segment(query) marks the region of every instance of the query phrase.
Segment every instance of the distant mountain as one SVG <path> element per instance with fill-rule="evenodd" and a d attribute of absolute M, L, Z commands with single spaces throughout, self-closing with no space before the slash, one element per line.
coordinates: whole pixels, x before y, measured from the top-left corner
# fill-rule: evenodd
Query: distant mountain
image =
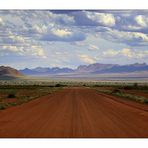
<path fill-rule="evenodd" d="M 26 75 L 44 75 L 53 74 L 57 74 L 62 73 L 62 74 L 66 73 L 70 73 L 74 72 L 74 70 L 69 68 L 62 68 L 56 67 L 50 68 L 36 67 L 38 68 L 30 69 L 26 68 L 22 70 L 20 70 L 20 72 Z"/>
<path fill-rule="evenodd" d="M 76 68 L 77 69 L 63 68 L 55 67 L 51 68 L 47 67 L 38 67 L 33 69 L 29 69 L 27 68 L 19 71 L 23 74 L 26 75 L 39 75 L 62 74 L 94 74 L 117 73 L 124 73 L 137 72 L 148 71 L 148 65 L 145 63 L 140 64 L 138 63 L 126 65 L 110 64 L 106 64 L 96 63 L 94 64 L 86 65 L 82 65 Z"/>
<path fill-rule="evenodd" d="M 148 71 L 148 65 L 145 63 L 140 64 L 138 63 L 134 63 L 136 64 L 122 65 L 115 65 L 109 68 L 104 69 L 100 71 L 101 70 L 97 70 L 92 73 L 126 73 L 135 72 L 144 71 Z"/>
<path fill-rule="evenodd" d="M 0 66 L 0 76 L 3 77 L 1 76 L 5 77 L 3 76 L 10 77 L 15 77 L 24 76 L 21 74 L 22 73 L 17 70 L 13 68 L 5 66 Z"/>
<path fill-rule="evenodd" d="M 104 64 L 96 63 L 94 64 L 86 65 L 82 65 L 78 67 L 75 71 L 79 73 L 89 73 L 100 72 L 111 68 L 117 65 L 115 64 Z"/>

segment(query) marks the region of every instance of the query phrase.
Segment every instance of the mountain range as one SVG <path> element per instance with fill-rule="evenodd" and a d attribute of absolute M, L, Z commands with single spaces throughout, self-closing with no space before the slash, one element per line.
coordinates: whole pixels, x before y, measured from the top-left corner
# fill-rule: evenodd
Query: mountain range
<path fill-rule="evenodd" d="M 39 67 L 31 69 L 27 68 L 20 70 L 15 69 L 7 66 L 0 66 L 0 76 L 6 76 L 19 77 L 24 75 L 37 76 L 43 76 L 54 75 L 67 74 L 65 75 L 72 74 L 99 74 L 122 73 L 142 72 L 145 71 L 143 72 L 147 71 L 148 73 L 148 65 L 145 63 L 137 63 L 125 65 L 111 64 L 106 64 L 96 63 L 95 64 L 85 65 L 81 65 L 76 68 L 77 69 L 66 68 L 68 67 L 63 68 L 55 67 L 51 68 L 47 67 Z"/>
<path fill-rule="evenodd" d="M 125 65 L 111 64 L 106 64 L 96 63 L 95 64 L 85 65 L 81 65 L 76 68 L 77 69 L 66 68 L 68 67 L 64 68 L 55 67 L 51 68 L 47 67 L 46 68 L 42 67 L 38 67 L 33 69 L 30 69 L 26 68 L 18 71 L 25 75 L 48 75 L 53 74 L 51 75 L 58 74 L 90 74 L 95 74 L 112 73 L 124 73 L 133 72 L 148 71 L 148 65 L 145 63 L 137 63 Z"/>

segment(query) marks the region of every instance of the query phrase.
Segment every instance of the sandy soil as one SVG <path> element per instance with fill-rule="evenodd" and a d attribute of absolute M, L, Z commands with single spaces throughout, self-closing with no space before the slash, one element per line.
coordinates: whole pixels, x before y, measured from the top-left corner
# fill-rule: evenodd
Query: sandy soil
<path fill-rule="evenodd" d="M 2 100 L 4 101 L 3 102 L 9 103 L 13 102 L 17 102 L 17 98 L 6 98 Z"/>
<path fill-rule="evenodd" d="M 147 98 L 148 98 L 148 92 L 144 92 L 136 90 L 124 90 L 125 93 L 129 93 L 134 95 L 141 96 Z"/>
<path fill-rule="evenodd" d="M 134 105 L 123 103 L 110 97 L 106 95 L 100 94 L 95 90 L 86 88 L 66 88 L 50 95 L 45 96 L 40 98 L 18 106 L 12 107 L 5 110 L 0 111 L 0 137 L 56 137 L 61 138 L 96 137 L 148 137 L 148 112 L 142 106 L 138 108 Z"/>

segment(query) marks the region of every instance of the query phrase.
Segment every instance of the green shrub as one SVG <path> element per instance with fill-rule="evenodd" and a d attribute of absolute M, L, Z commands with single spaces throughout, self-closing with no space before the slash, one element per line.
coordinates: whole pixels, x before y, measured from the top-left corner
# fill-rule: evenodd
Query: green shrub
<path fill-rule="evenodd" d="M 138 83 L 134 83 L 133 86 L 135 88 L 139 87 L 138 86 Z"/>
<path fill-rule="evenodd" d="M 8 94 L 7 98 L 16 98 L 16 95 L 13 93 L 9 93 L 11 94 Z"/>
<path fill-rule="evenodd" d="M 54 86 L 56 87 L 63 87 L 67 85 L 59 84 L 59 83 Z"/>
<path fill-rule="evenodd" d="M 94 85 L 92 86 L 94 87 L 100 87 L 100 85 L 96 84 Z"/>
<path fill-rule="evenodd" d="M 0 104 L 0 110 L 2 110 L 6 108 L 6 105 L 4 104 Z"/>
<path fill-rule="evenodd" d="M 144 103 L 148 104 L 148 99 L 146 99 L 145 98 Z"/>
<path fill-rule="evenodd" d="M 61 87 L 61 84 L 56 84 L 55 87 Z"/>
<path fill-rule="evenodd" d="M 122 93 L 120 89 L 114 89 L 114 91 L 113 89 L 111 93 L 114 94 L 118 93 L 121 94 Z"/>
<path fill-rule="evenodd" d="M 132 87 L 130 86 L 124 86 L 123 89 L 128 90 L 132 89 Z"/>

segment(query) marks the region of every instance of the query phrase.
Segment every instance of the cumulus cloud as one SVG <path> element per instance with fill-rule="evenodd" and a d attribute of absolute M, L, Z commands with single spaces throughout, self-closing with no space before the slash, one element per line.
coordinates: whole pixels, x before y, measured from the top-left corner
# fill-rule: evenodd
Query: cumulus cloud
<path fill-rule="evenodd" d="M 92 64 L 96 62 L 96 60 L 88 55 L 82 54 L 83 55 L 79 55 L 80 60 L 88 64 Z"/>
<path fill-rule="evenodd" d="M 72 32 L 67 30 L 68 29 L 54 29 L 53 28 L 52 33 L 57 36 L 63 38 L 61 37 L 71 36 L 72 34 Z"/>
<path fill-rule="evenodd" d="M 53 22 L 65 25 L 71 25 L 75 24 L 75 22 L 74 17 L 66 14 L 60 14 L 52 13 L 51 11 L 47 13 L 49 14 L 48 15 L 50 19 L 52 19 Z"/>
<path fill-rule="evenodd" d="M 141 15 L 139 15 L 135 17 L 135 21 L 136 21 L 138 25 L 141 25 L 139 26 L 146 28 L 144 27 L 148 27 L 148 17 Z"/>
<path fill-rule="evenodd" d="M 53 51 L 60 51 L 61 53 L 57 52 L 54 56 L 60 56 L 64 55 L 64 59 L 66 60 L 64 53 L 64 51 L 68 51 L 68 57 L 74 60 L 69 60 L 69 64 L 78 65 L 80 61 L 86 63 L 92 63 L 96 62 L 96 55 L 99 54 L 100 58 L 113 59 L 120 58 L 121 62 L 128 58 L 129 61 L 133 58 L 143 58 L 147 57 L 148 35 L 148 11 L 136 10 L 129 11 L 129 10 L 113 10 L 77 11 L 40 11 L 36 10 L 32 11 L 28 10 L 21 11 L 17 10 L 7 11 L 0 10 L 0 54 L 1 56 L 0 61 L 5 61 L 5 57 L 9 58 L 13 57 L 18 57 L 22 58 L 22 56 L 30 57 L 30 61 L 24 61 L 30 63 L 32 61 L 32 57 L 46 58 L 46 55 L 51 58 L 49 59 L 55 61 L 55 57 L 53 57 Z M 115 50 L 116 46 L 118 50 Z M 60 58 L 60 59 L 62 63 L 62 58 Z M 72 56 L 70 57 L 70 53 Z"/>
<path fill-rule="evenodd" d="M 52 29 L 51 31 L 46 34 L 44 34 L 41 38 L 41 40 L 46 41 L 59 41 L 68 42 L 77 41 L 81 41 L 85 40 L 86 37 L 85 34 L 78 31 L 74 32 L 66 29 Z"/>
<path fill-rule="evenodd" d="M 146 45 L 148 44 L 148 35 L 143 33 L 137 32 L 129 32 L 114 30 L 110 29 L 109 31 L 101 33 L 101 34 L 104 38 L 112 41 L 124 43 L 128 45 L 135 46 L 133 45 L 137 46 Z"/>
<path fill-rule="evenodd" d="M 119 58 L 125 57 L 130 59 L 134 58 L 135 59 L 139 59 L 143 58 L 148 57 L 148 51 L 146 50 L 137 50 L 128 48 L 124 48 L 120 50 L 110 49 L 107 50 L 102 53 L 102 57 L 109 58 L 116 58 L 121 57 Z"/>
<path fill-rule="evenodd" d="M 115 25 L 116 23 L 116 19 L 113 14 L 109 13 L 98 12 L 94 11 L 76 11 L 71 14 L 72 15 L 73 15 L 75 20 L 75 24 L 79 25 L 80 26 L 106 26 L 111 27 Z"/>
<path fill-rule="evenodd" d="M 123 54 L 123 55 L 128 57 L 131 58 L 132 57 L 132 53 L 131 49 L 125 48 L 121 50 L 121 54 Z"/>
<path fill-rule="evenodd" d="M 8 44 L 12 44 L 10 45 L 19 44 L 24 44 L 26 41 L 26 37 L 20 35 L 16 35 L 14 34 L 10 31 L 11 32 L 1 32 L 4 34 L 0 35 L 0 44 L 5 44 L 3 45 Z"/>
<path fill-rule="evenodd" d="M 31 31 L 35 33 L 42 33 L 40 34 L 45 33 L 47 32 L 47 26 L 45 25 L 38 25 L 36 24 L 32 26 L 32 30 Z"/>
<path fill-rule="evenodd" d="M 44 51 L 43 48 L 40 47 L 35 45 L 36 46 L 31 46 L 31 51 L 32 53 L 31 54 L 36 56 L 39 57 L 43 58 L 47 58 L 47 56 L 46 56 Z"/>
<path fill-rule="evenodd" d="M 132 56 L 135 55 L 134 51 L 130 50 L 132 49 L 126 48 L 124 48 L 120 50 L 110 49 L 104 52 L 103 53 L 104 56 L 109 57 L 113 57 L 111 58 L 119 56 L 124 56 L 130 58 L 134 57 Z"/>
<path fill-rule="evenodd" d="M 0 52 L 1 54 L 0 55 L 9 55 L 13 54 L 23 56 L 33 56 L 42 58 L 46 58 L 45 52 L 44 51 L 41 47 L 37 46 L 33 46 L 35 45 L 29 47 L 25 47 L 12 45 L 5 45 L 1 47 Z"/>
<path fill-rule="evenodd" d="M 92 21 L 97 23 L 99 25 L 100 24 L 106 26 L 114 26 L 116 22 L 115 17 L 114 18 L 113 14 L 104 13 L 92 12 L 87 11 L 85 12 L 88 19 L 92 20 Z"/>
<path fill-rule="evenodd" d="M 12 39 L 12 42 L 16 42 L 23 43 L 25 42 L 25 38 L 22 36 L 16 35 L 18 36 L 14 35 L 9 35 L 11 36 L 8 36 L 11 41 Z"/>

